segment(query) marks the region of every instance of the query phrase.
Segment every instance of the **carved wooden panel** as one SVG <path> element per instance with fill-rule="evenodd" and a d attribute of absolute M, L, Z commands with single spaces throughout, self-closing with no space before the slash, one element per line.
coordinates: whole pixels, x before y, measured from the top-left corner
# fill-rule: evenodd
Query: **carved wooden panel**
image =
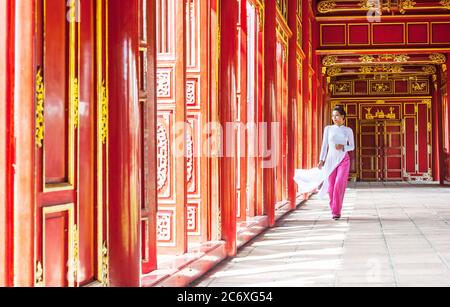
<path fill-rule="evenodd" d="M 186 97 L 192 100 L 192 92 L 186 94 L 186 63 L 195 64 L 195 56 L 191 54 L 185 58 L 185 35 L 188 35 L 184 26 L 186 24 L 186 29 L 193 26 L 192 22 L 186 23 L 182 20 L 190 20 L 189 14 L 193 8 L 190 1 L 164 0 L 157 0 L 156 9 L 157 70 L 156 74 L 157 90 L 156 88 L 158 109 L 156 134 L 157 140 L 156 148 L 157 154 L 157 189 L 158 197 L 157 236 L 158 246 L 164 247 L 170 252 L 181 254 L 186 251 L 185 233 L 186 229 L 185 211 L 186 199 L 186 162 L 185 153 L 184 124 L 186 120 Z M 193 34 L 190 30 L 189 35 Z"/>

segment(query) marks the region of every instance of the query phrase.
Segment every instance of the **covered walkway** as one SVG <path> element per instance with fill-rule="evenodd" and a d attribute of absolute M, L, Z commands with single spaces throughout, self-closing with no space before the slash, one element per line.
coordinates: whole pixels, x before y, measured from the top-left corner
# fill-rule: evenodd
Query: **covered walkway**
<path fill-rule="evenodd" d="M 344 217 L 340 222 L 331 221 L 326 201 L 314 199 L 279 221 L 276 227 L 266 232 L 241 249 L 236 258 L 226 261 L 196 283 L 195 286 L 221 287 L 238 286 L 246 287 L 315 286 L 450 286 L 450 209 L 447 204 L 450 197 L 450 189 L 432 185 L 414 185 L 406 183 L 351 183 L 346 197 Z"/>

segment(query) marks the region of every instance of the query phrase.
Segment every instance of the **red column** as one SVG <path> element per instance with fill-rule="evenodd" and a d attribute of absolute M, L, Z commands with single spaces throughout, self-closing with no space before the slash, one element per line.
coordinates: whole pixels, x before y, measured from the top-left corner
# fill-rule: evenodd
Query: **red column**
<path fill-rule="evenodd" d="M 108 179 L 109 189 L 109 246 L 110 282 L 111 286 L 140 286 L 140 239 L 138 189 L 139 170 L 138 165 L 139 126 L 137 70 L 138 64 L 138 0 L 113 0 L 109 2 L 108 18 L 109 38 L 109 133 L 108 166 L 110 175 Z"/>
<path fill-rule="evenodd" d="M 12 147 L 11 124 L 13 116 L 12 99 L 11 95 L 12 91 L 10 87 L 13 84 L 10 79 L 11 73 L 13 51 L 7 52 L 13 48 L 9 46 L 13 46 L 10 33 L 14 28 L 10 23 L 10 6 L 13 1 L 5 0 L 0 0 L 0 250 L 5 252 L 0 253 L 0 287 L 12 286 L 13 282 L 12 277 L 12 260 L 13 252 L 11 238 L 12 233 L 11 229 L 12 225 L 11 215 L 12 199 L 12 171 L 11 167 L 12 163 L 11 159 Z"/>
<path fill-rule="evenodd" d="M 277 121 L 276 116 L 276 102 L 277 104 L 276 93 L 277 82 L 276 78 L 277 72 L 276 52 L 277 48 L 276 41 L 276 2 L 272 0 L 265 0 L 264 43 L 264 94 L 263 117 L 263 122 L 267 124 L 267 132 L 265 138 L 266 145 L 263 147 L 272 152 L 272 155 L 277 154 L 275 144 L 272 144 L 272 124 Z M 276 199 L 275 180 L 275 176 L 276 166 L 263 168 L 263 187 L 265 212 L 269 219 L 269 225 L 272 226 L 275 224 L 275 203 Z M 264 160 L 269 160 L 274 157 L 270 156 Z"/>
<path fill-rule="evenodd" d="M 438 100 L 440 99 L 439 95 L 440 91 L 438 87 L 439 87 L 437 81 L 432 84 L 432 120 L 433 128 L 432 126 L 433 132 L 432 137 L 433 157 L 432 161 L 433 175 L 435 181 L 440 181 L 441 176 L 439 162 L 440 153 L 439 140 L 439 136 L 440 132 L 439 125 L 440 118 L 439 117 L 440 112 Z"/>
<path fill-rule="evenodd" d="M 308 155 L 311 155 L 308 144 L 309 125 L 311 124 L 309 121 L 309 99 L 310 95 L 309 88 L 309 26 L 309 0 L 302 0 L 303 2 L 302 9 L 303 7 L 303 14 L 302 27 L 303 33 L 302 38 L 303 49 L 305 56 L 302 67 L 303 73 L 302 79 L 303 85 L 303 96 L 302 94 L 303 103 L 302 101 L 303 113 L 302 111 L 303 117 L 302 121 L 303 129 L 303 135 L 302 139 L 303 147 L 302 168 L 306 168 L 308 163 Z"/>
<path fill-rule="evenodd" d="M 157 173 L 157 146 L 155 137 L 157 128 L 157 115 L 156 74 L 157 60 L 156 37 L 156 0 L 149 0 L 147 4 L 148 28 L 147 34 L 148 38 L 148 92 L 146 125 L 147 127 L 146 132 L 150 136 L 147 142 L 148 150 L 149 153 L 153 153 L 150 157 L 146 157 L 148 160 L 146 167 L 148 168 L 148 177 L 154 179 L 144 183 L 147 185 L 149 202 L 149 221 L 150 225 L 157 225 L 157 219 L 158 196 L 157 192 L 156 181 L 152 175 Z M 156 227 L 149 227 L 149 241 L 151 246 L 149 248 L 150 255 L 149 256 L 150 261 L 146 270 L 151 271 L 157 269 L 157 240 Z"/>
<path fill-rule="evenodd" d="M 437 122 L 437 130 L 435 130 L 437 139 L 437 153 L 436 151 L 437 156 L 438 174 L 439 174 L 438 179 L 441 185 L 444 185 L 445 179 L 445 175 L 444 152 L 444 141 L 443 110 L 442 97 L 442 93 L 440 89 L 442 83 L 440 70 L 439 68 L 437 75 L 437 82 L 435 88 L 435 95 L 436 107 L 434 111 L 433 109 L 433 113 L 437 115 L 434 122 Z"/>
<path fill-rule="evenodd" d="M 34 70 L 33 57 L 30 50 L 34 50 L 34 1 L 13 1 L 14 9 L 15 34 L 14 65 L 14 112 L 17 119 L 15 123 L 15 150 L 14 207 L 14 265 L 16 269 L 14 273 L 14 286 L 34 286 L 34 206 L 35 202 L 34 195 L 34 172 L 35 138 L 34 87 Z"/>
<path fill-rule="evenodd" d="M 223 130 L 223 156 L 220 160 L 219 166 L 220 184 L 219 199 L 220 199 L 222 215 L 222 236 L 226 243 L 226 251 L 229 256 L 233 256 L 237 254 L 236 235 L 236 216 L 237 212 L 236 203 L 236 170 L 235 157 L 227 156 L 227 152 L 234 152 L 236 135 L 233 131 L 227 131 L 226 124 L 235 122 L 235 113 L 237 86 L 237 36 L 236 32 L 237 26 L 238 10 L 237 1 L 221 1 L 220 14 L 221 52 L 220 56 L 219 107 L 219 115 Z"/>
<path fill-rule="evenodd" d="M 287 160 L 288 166 L 288 195 L 292 210 L 296 208 L 296 188 L 294 180 L 295 168 L 296 161 L 295 150 L 297 142 L 300 141 L 295 139 L 297 128 L 298 122 L 296 110 L 297 98 L 298 72 L 297 65 L 297 1 L 289 1 L 288 14 L 289 12 L 288 21 L 289 27 L 293 34 L 289 41 L 288 78 L 288 128 L 287 126 L 288 146 Z"/>

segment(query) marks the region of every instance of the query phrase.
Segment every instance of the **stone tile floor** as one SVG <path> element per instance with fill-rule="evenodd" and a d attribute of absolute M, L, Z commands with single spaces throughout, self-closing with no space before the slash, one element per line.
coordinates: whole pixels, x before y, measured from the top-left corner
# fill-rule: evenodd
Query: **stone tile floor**
<path fill-rule="evenodd" d="M 373 286 L 382 287 L 437 286 L 450 287 L 450 188 L 433 185 L 423 185 L 399 183 L 350 183 L 346 196 L 342 220 L 336 222 L 331 219 L 327 201 L 314 198 L 296 211 L 289 214 L 278 222 L 275 228 L 268 230 L 238 251 L 237 257 L 222 263 L 192 285 L 199 287 L 334 287 L 356 286 L 360 287 Z"/>

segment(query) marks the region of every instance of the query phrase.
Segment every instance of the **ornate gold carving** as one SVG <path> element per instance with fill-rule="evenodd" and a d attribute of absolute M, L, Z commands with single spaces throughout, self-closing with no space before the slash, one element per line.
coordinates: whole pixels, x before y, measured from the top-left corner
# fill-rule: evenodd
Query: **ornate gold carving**
<path fill-rule="evenodd" d="M 73 107 L 73 121 L 74 129 L 76 129 L 78 128 L 79 118 L 79 87 L 78 80 L 76 77 L 73 81 L 73 92 L 74 96 Z"/>
<path fill-rule="evenodd" d="M 342 83 L 337 83 L 335 84 L 336 92 L 341 93 L 346 93 L 351 92 L 351 83 L 345 82 L 340 82 Z"/>
<path fill-rule="evenodd" d="M 380 60 L 387 61 L 391 61 L 395 59 L 395 56 L 391 54 L 383 54 L 385 55 L 380 55 L 379 58 Z"/>
<path fill-rule="evenodd" d="M 36 144 L 39 148 L 43 148 L 44 132 L 44 109 L 45 89 L 41 69 L 39 67 L 36 77 L 36 125 L 35 132 Z"/>
<path fill-rule="evenodd" d="M 376 93 L 385 93 L 390 91 L 390 86 L 386 83 L 374 83 L 372 86 L 372 91 Z"/>
<path fill-rule="evenodd" d="M 364 74 L 369 74 L 373 72 L 374 70 L 374 68 L 370 66 L 364 66 L 360 68 L 360 72 Z"/>
<path fill-rule="evenodd" d="M 109 110 L 108 101 L 107 89 L 106 88 L 105 81 L 103 81 L 101 89 L 101 139 L 103 146 L 104 144 L 105 146 L 108 135 L 108 108 Z"/>
<path fill-rule="evenodd" d="M 377 109 L 377 112 L 374 114 L 371 113 L 372 107 L 369 107 L 365 109 L 367 112 L 365 116 L 365 119 L 369 120 L 378 119 L 396 119 L 397 116 L 396 115 L 394 112 L 395 108 L 393 107 L 390 108 L 390 113 L 386 114 L 385 114 L 383 110 Z"/>
<path fill-rule="evenodd" d="M 103 243 L 102 252 L 102 271 L 101 269 L 102 274 L 101 278 L 102 278 L 101 282 L 103 287 L 108 287 L 109 285 L 109 255 L 107 246 L 107 242 L 106 241 Z"/>
<path fill-rule="evenodd" d="M 403 55 L 405 54 L 401 55 L 397 55 L 394 57 L 394 61 L 400 63 L 404 63 L 409 62 L 407 61 L 411 58 L 407 55 Z"/>
<path fill-rule="evenodd" d="M 43 272 L 43 267 L 41 262 L 39 261 L 38 261 L 36 266 L 35 279 L 35 287 L 44 287 Z"/>
<path fill-rule="evenodd" d="M 439 2 L 441 3 L 440 4 L 447 9 L 449 9 L 450 11 L 450 0 L 443 0 Z"/>
<path fill-rule="evenodd" d="M 413 91 L 417 92 L 421 92 L 425 91 L 427 87 L 427 83 L 425 82 L 420 82 L 422 83 L 416 82 L 415 82 L 411 84 Z"/>
<path fill-rule="evenodd" d="M 411 9 L 414 8 L 417 3 L 415 1 L 411 0 L 400 0 L 399 7 L 401 13 L 404 14 L 405 14 L 407 9 Z"/>
<path fill-rule="evenodd" d="M 75 223 L 75 225 L 73 225 L 73 273 L 74 282 L 77 283 L 78 281 L 78 277 L 79 257 L 79 234 L 78 227 Z"/>
<path fill-rule="evenodd" d="M 437 71 L 435 66 L 427 65 L 429 66 L 424 66 L 422 69 L 425 73 L 430 74 L 435 74 L 436 72 Z"/>
<path fill-rule="evenodd" d="M 336 9 L 336 5 L 335 1 L 321 1 L 318 5 L 318 11 L 323 14 L 331 12 L 335 7 Z"/>
<path fill-rule="evenodd" d="M 331 76 L 335 76 L 341 73 L 342 71 L 343 70 L 339 67 L 332 67 L 328 69 L 328 75 Z"/>
<path fill-rule="evenodd" d="M 324 66 L 329 67 L 337 63 L 338 59 L 338 57 L 336 56 L 327 56 L 323 59 L 322 63 Z"/>
<path fill-rule="evenodd" d="M 363 63 L 373 63 L 375 61 L 375 57 L 370 55 L 364 55 L 359 58 L 359 60 Z"/>
<path fill-rule="evenodd" d="M 431 54 L 429 57 L 432 62 L 439 65 L 445 64 L 447 59 L 446 60 L 446 56 L 443 54 Z"/>

